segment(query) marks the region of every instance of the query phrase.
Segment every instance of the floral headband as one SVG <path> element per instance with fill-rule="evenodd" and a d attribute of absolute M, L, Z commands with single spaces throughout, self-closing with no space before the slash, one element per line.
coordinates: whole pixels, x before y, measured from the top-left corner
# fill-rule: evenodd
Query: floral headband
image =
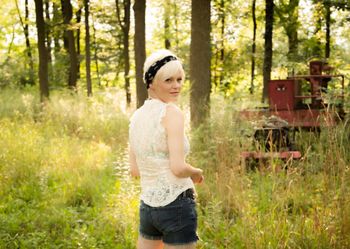
<path fill-rule="evenodd" d="M 148 90 L 149 86 L 154 78 L 156 74 L 162 66 L 163 66 L 167 63 L 174 60 L 176 60 L 178 59 L 174 56 L 170 56 L 172 55 L 168 56 L 167 56 L 162 59 L 155 62 L 151 65 L 147 71 L 144 76 L 145 82 Z"/>

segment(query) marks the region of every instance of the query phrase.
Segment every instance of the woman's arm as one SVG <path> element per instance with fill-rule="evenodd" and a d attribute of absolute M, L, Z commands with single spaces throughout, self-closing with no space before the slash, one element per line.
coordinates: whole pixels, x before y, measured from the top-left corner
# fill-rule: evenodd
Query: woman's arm
<path fill-rule="evenodd" d="M 197 183 L 201 182 L 203 179 L 202 170 L 194 167 L 190 165 L 185 162 L 184 141 L 184 118 L 182 113 L 179 109 L 172 105 L 169 105 L 167 108 L 166 114 L 163 121 L 163 124 L 167 132 L 167 139 L 169 151 L 170 166 L 171 170 L 175 176 L 183 178 L 187 177 L 191 177 L 194 182 Z"/>
<path fill-rule="evenodd" d="M 131 148 L 130 146 L 129 148 L 129 163 L 131 176 L 136 177 L 134 178 L 138 178 L 140 175 L 136 160 L 136 157 L 134 153 Z"/>

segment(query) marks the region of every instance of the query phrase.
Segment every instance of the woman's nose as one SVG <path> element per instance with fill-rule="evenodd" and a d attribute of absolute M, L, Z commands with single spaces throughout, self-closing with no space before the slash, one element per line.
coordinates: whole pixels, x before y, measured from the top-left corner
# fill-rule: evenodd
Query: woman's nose
<path fill-rule="evenodd" d="M 180 88 L 182 84 L 180 83 L 182 82 L 180 82 L 176 80 L 175 79 L 173 86 L 175 88 Z"/>

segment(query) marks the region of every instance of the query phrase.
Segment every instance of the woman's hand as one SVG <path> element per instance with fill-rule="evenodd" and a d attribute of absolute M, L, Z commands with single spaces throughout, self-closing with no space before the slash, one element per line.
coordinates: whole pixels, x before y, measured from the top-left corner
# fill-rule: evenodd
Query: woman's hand
<path fill-rule="evenodd" d="M 197 168 L 196 172 L 191 176 L 191 178 L 193 182 L 193 183 L 198 184 L 202 183 L 204 179 L 203 172 L 202 170 Z"/>

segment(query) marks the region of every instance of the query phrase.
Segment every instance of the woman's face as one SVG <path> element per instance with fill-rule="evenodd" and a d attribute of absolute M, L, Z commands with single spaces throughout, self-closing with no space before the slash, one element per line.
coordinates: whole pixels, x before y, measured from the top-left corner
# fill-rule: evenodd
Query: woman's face
<path fill-rule="evenodd" d="M 154 95 L 162 101 L 166 103 L 171 102 L 175 102 L 177 101 L 182 87 L 183 79 L 183 74 L 180 69 L 179 71 L 178 69 L 177 73 L 165 78 L 157 77 L 155 78 L 153 83 L 150 85 L 150 89 L 152 90 Z"/>

